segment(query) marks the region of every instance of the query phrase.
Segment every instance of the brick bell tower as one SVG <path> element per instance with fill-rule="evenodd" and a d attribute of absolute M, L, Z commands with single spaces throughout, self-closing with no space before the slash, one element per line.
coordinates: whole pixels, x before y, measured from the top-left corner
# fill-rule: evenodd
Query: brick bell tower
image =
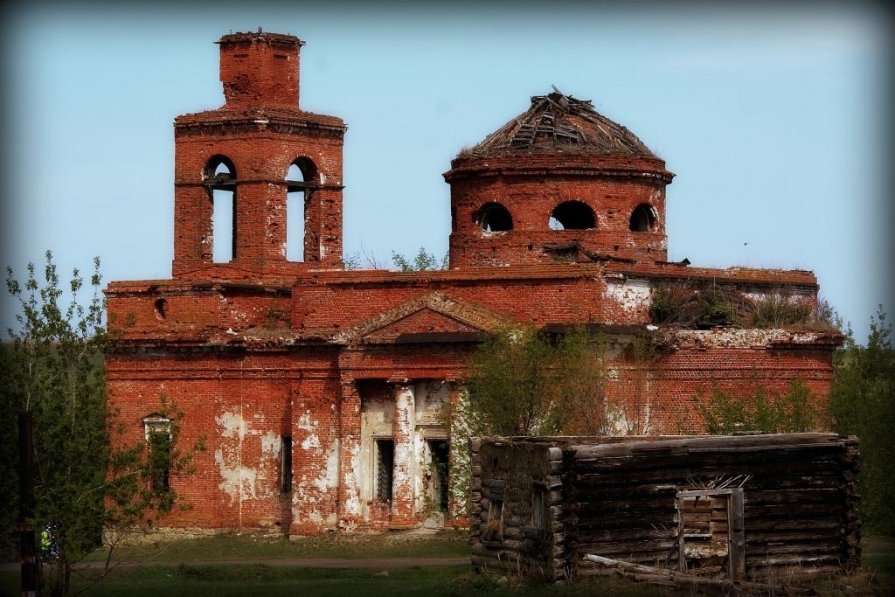
<path fill-rule="evenodd" d="M 293 36 L 261 32 L 228 34 L 220 38 L 220 73 L 225 99 L 223 108 L 180 116 L 175 119 L 175 241 L 173 272 L 174 277 L 231 277 L 237 272 L 253 275 L 297 275 L 310 267 L 339 267 L 342 259 L 342 192 L 343 140 L 346 127 L 342 119 L 302 111 L 299 106 L 299 53 L 304 42 Z"/>

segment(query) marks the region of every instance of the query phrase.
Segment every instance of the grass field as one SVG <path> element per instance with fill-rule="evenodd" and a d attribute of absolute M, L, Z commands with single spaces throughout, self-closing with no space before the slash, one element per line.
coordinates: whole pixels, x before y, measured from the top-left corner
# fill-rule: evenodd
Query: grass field
<path fill-rule="evenodd" d="M 256 561 L 298 558 L 340 558 L 348 560 L 364 558 L 457 557 L 466 555 L 465 536 L 448 534 L 404 539 L 380 536 L 333 536 L 287 542 L 258 538 L 233 536 L 132 547 L 120 554 L 125 560 L 149 562 L 142 566 L 118 568 L 86 594 L 118 596 L 239 595 L 263 596 L 288 594 L 359 597 L 385 595 L 441 597 L 473 594 L 581 596 L 599 594 L 639 597 L 674 593 L 616 578 L 602 578 L 595 584 L 526 586 L 499 580 L 496 576 L 474 574 L 465 566 L 390 568 L 323 569 L 261 564 Z M 820 595 L 895 595 L 895 538 L 871 538 L 865 542 L 864 569 L 854 576 L 818 582 L 815 587 Z M 2 571 L 0 575 L 0 595 L 18 595 L 18 571 Z M 73 578 L 75 592 L 93 583 L 92 571 L 84 570 Z M 219 564 L 214 560 L 240 560 L 241 565 Z"/>
<path fill-rule="evenodd" d="M 359 535 L 333 534 L 288 540 L 248 535 L 225 535 L 189 540 L 143 544 L 124 547 L 116 550 L 115 559 L 124 561 L 192 563 L 217 560 L 259 560 L 305 558 L 339 558 L 343 559 L 425 557 L 462 557 L 468 555 L 468 536 L 466 532 L 448 531 L 432 535 L 387 534 Z M 104 561 L 106 553 L 98 551 L 88 559 L 95 561 Z"/>

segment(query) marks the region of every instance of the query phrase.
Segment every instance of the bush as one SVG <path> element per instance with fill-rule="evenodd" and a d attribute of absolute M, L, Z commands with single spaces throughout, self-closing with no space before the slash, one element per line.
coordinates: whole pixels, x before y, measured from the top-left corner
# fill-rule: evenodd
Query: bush
<path fill-rule="evenodd" d="M 520 436 L 527 435 L 552 435 L 562 433 L 598 434 L 603 429 L 605 401 L 605 344 L 598 336 L 582 330 L 574 330 L 558 338 L 528 328 L 500 331 L 482 343 L 471 357 L 469 365 L 467 423 L 472 434 Z"/>
<path fill-rule="evenodd" d="M 680 289 L 667 286 L 662 286 L 653 289 L 649 311 L 652 322 L 657 324 L 668 323 L 675 323 L 679 322 L 682 312 L 682 308 L 687 298 L 685 293 Z"/>
<path fill-rule="evenodd" d="M 730 434 L 741 431 L 776 432 L 798 432 L 815 430 L 822 416 L 821 409 L 817 406 L 815 397 L 802 380 L 792 380 L 785 393 L 774 392 L 769 399 L 765 388 L 756 380 L 752 395 L 740 397 L 730 396 L 715 385 L 712 389 L 712 395 L 708 403 L 700 402 L 698 410 L 706 431 L 712 434 Z"/>
<path fill-rule="evenodd" d="M 649 311 L 653 324 L 673 324 L 689 327 L 739 326 L 742 319 L 740 312 L 745 310 L 741 305 L 743 301 L 741 294 L 733 289 L 713 286 L 700 288 L 681 285 L 667 285 L 653 289 Z"/>
<path fill-rule="evenodd" d="M 860 440 L 862 466 L 859 480 L 862 494 L 861 510 L 865 526 L 871 531 L 882 534 L 895 534 L 895 478 L 892 474 L 892 464 L 895 460 L 895 444 L 891 437 L 895 424 L 895 352 L 891 340 L 891 327 L 886 321 L 886 315 L 881 309 L 871 321 L 869 337 L 865 346 L 857 344 L 849 333 L 845 347 L 836 354 L 836 374 L 831 393 L 831 410 L 836 432 L 857 435 Z"/>
<path fill-rule="evenodd" d="M 733 302 L 726 292 L 724 292 L 719 289 L 713 287 L 698 293 L 699 311 L 696 322 L 697 326 L 706 326 L 710 327 L 721 326 L 732 326 L 741 324 Z"/>
<path fill-rule="evenodd" d="M 811 302 L 797 299 L 784 293 L 774 292 L 754 301 L 751 317 L 751 323 L 753 327 L 762 328 L 781 328 L 809 322 L 812 318 L 813 310 Z"/>

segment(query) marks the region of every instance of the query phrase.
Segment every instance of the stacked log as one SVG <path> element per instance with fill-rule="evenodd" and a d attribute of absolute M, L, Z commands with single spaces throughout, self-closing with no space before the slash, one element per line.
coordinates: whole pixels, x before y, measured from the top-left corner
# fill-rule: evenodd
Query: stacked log
<path fill-rule="evenodd" d="M 471 542 L 473 563 L 476 567 L 559 580 L 607 573 L 607 569 L 583 558 L 591 554 L 668 570 L 681 570 L 721 578 L 731 575 L 755 582 L 790 583 L 859 566 L 860 560 L 860 523 L 856 485 L 859 455 L 857 440 L 832 434 L 804 433 L 708 437 L 605 439 L 520 438 L 474 440 L 472 447 L 472 501 Z M 719 494 L 708 513 L 695 512 L 693 516 L 709 518 L 708 541 L 718 549 L 685 542 L 701 540 L 679 535 L 679 496 L 693 494 L 693 490 L 704 490 L 707 495 Z M 719 538 L 729 528 L 737 528 L 733 550 L 720 549 Z M 724 507 L 735 493 L 737 517 L 724 521 Z M 532 507 L 544 503 L 543 520 L 533 514 Z M 730 552 L 737 562 L 721 563 Z M 686 545 L 682 559 L 680 545 Z"/>
<path fill-rule="evenodd" d="M 587 553 L 663 568 L 679 568 L 678 519 L 674 497 L 677 491 L 705 487 L 735 477 L 749 480 L 744 483 L 745 562 L 747 579 L 790 582 L 859 565 L 856 477 L 858 452 L 855 439 L 826 434 L 784 434 L 633 442 L 611 445 L 569 446 L 564 448 L 574 455 L 575 475 L 567 480 L 575 486 L 575 500 L 569 505 L 570 523 L 576 526 L 575 555 Z M 604 572 L 578 559 L 577 577 Z"/>
<path fill-rule="evenodd" d="M 475 440 L 471 444 L 472 498 L 470 540 L 471 558 L 474 568 L 560 581 L 567 572 L 568 558 L 564 548 L 563 486 L 560 474 L 562 467 L 562 451 L 546 443 L 530 442 L 522 444 Z"/>

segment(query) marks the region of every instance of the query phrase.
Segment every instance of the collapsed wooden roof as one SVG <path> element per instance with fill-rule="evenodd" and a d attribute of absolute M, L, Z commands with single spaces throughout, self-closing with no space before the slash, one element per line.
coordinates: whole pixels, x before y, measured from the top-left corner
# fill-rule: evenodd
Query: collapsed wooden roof
<path fill-rule="evenodd" d="M 611 155 L 631 155 L 659 159 L 630 130 L 598 113 L 593 107 L 591 100 L 580 100 L 562 93 L 554 87 L 554 91 L 546 95 L 532 97 L 530 108 L 487 137 L 479 144 L 462 152 L 460 156 L 477 156 L 482 157 L 523 153 L 581 153 Z"/>

